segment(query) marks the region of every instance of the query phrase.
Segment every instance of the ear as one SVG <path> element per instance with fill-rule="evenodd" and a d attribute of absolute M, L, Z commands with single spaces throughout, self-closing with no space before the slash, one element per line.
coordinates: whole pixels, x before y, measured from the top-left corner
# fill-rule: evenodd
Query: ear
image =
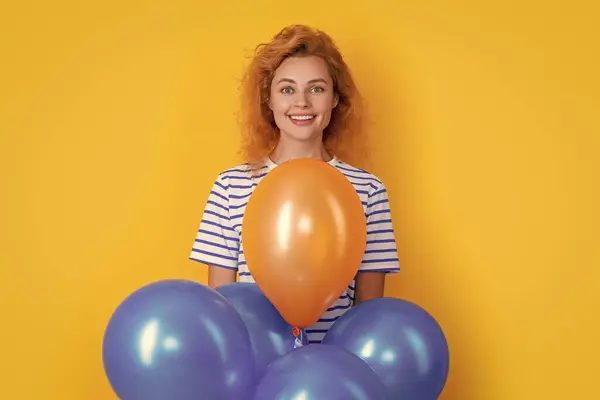
<path fill-rule="evenodd" d="M 336 108 L 339 103 L 339 95 L 337 94 L 336 93 L 334 99 L 333 103 L 333 107 L 331 108 Z"/>

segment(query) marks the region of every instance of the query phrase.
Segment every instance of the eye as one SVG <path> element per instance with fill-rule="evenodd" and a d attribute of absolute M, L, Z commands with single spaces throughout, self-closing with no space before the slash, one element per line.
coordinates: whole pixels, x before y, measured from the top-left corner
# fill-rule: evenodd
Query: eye
<path fill-rule="evenodd" d="M 281 93 L 286 94 L 291 94 L 293 91 L 294 90 L 290 87 L 286 87 L 282 89 L 281 88 Z"/>
<path fill-rule="evenodd" d="M 312 89 L 311 87 L 311 92 L 314 93 L 320 93 L 324 92 L 324 88 L 320 87 L 313 87 Z"/>

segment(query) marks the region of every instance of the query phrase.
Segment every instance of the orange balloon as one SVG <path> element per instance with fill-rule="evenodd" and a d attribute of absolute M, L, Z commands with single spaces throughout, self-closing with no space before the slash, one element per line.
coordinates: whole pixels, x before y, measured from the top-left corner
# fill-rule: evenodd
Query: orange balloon
<path fill-rule="evenodd" d="M 328 163 L 313 159 L 296 159 L 284 163 L 269 172 L 256 187 L 246 207 L 242 228 L 242 240 L 246 263 L 257 285 L 290 325 L 303 328 L 313 325 L 346 289 L 355 276 L 361 263 L 366 245 L 366 219 L 361 201 L 353 186 L 344 175 Z"/>

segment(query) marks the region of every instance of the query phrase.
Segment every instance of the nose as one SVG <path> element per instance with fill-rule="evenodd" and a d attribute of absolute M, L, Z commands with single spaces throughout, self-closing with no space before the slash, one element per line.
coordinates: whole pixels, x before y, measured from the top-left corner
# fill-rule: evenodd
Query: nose
<path fill-rule="evenodd" d="M 295 100 L 295 105 L 298 107 L 305 108 L 309 106 L 309 100 L 306 94 L 302 91 L 301 91 L 297 93 Z"/>

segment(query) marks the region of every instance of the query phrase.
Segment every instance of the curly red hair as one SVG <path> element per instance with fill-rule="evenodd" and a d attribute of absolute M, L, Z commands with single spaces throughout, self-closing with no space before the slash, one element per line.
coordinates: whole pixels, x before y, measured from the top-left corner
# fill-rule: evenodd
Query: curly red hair
<path fill-rule="evenodd" d="M 242 80 L 242 98 L 241 113 L 242 147 L 241 152 L 245 162 L 255 162 L 267 156 L 275 146 L 279 138 L 279 129 L 275 123 L 273 115 L 268 105 L 272 80 L 276 70 L 286 58 L 296 56 L 320 56 L 326 63 L 333 81 L 334 89 L 339 98 L 339 103 L 332 111 L 331 120 L 323 134 L 324 145 L 329 152 L 345 162 L 360 167 L 367 159 L 366 133 L 363 124 L 364 104 L 349 68 L 331 37 L 324 32 L 302 25 L 291 25 L 278 32 L 269 43 L 258 45 Z"/>

